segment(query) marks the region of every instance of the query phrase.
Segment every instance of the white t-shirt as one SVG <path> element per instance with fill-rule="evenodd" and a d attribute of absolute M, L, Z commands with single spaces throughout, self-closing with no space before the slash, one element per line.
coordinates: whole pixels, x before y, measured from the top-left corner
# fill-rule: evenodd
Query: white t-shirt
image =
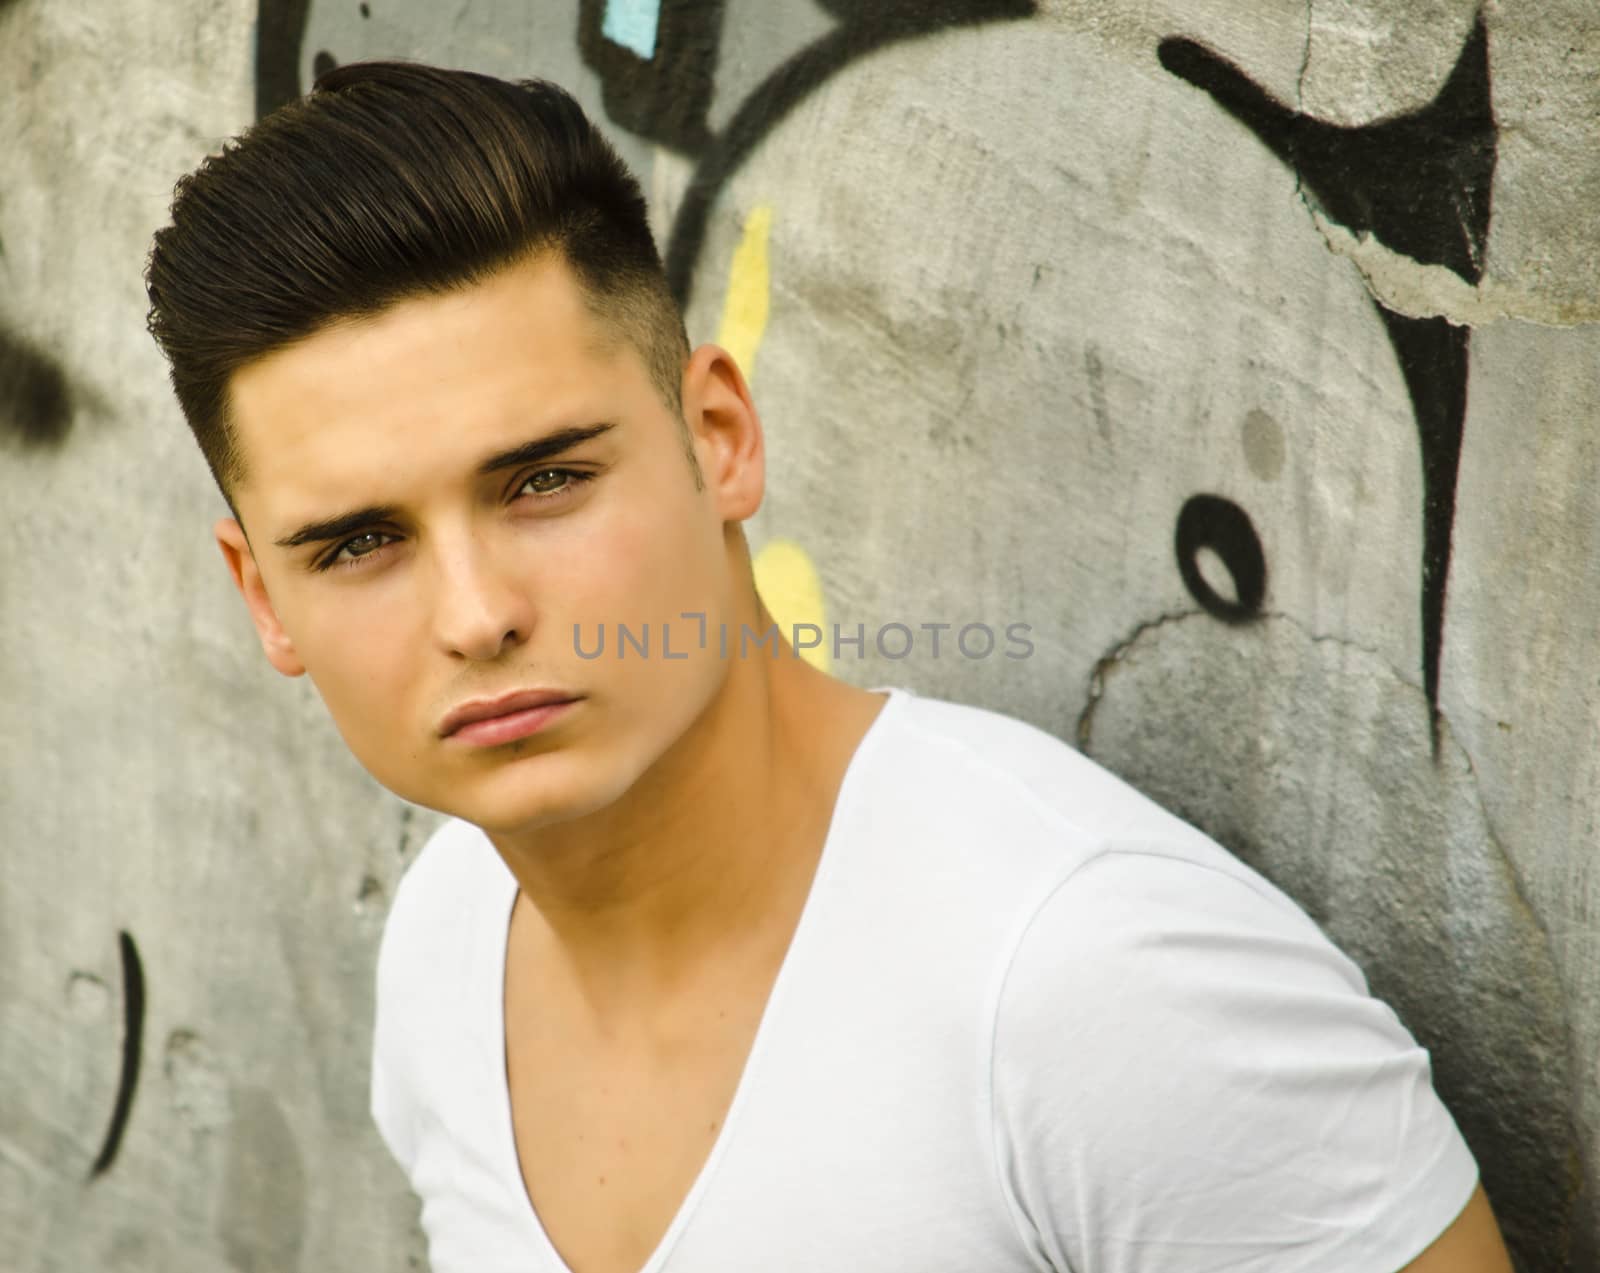
<path fill-rule="evenodd" d="M 1393 1273 L 1418 1255 L 1463 1209 L 1478 1178 L 1473 1157 L 1431 1086 L 1429 1056 L 1294 902 L 1240 861 L 1057 739 L 1009 717 L 894 690 L 850 762 L 805 908 L 717 1142 L 644 1273 L 994 1273 L 1064 1269 L 1080 1273 Z M 420 1196 L 434 1273 L 566 1273 L 524 1190 L 514 1142 L 504 1062 L 503 973 L 515 881 L 481 831 L 452 821 L 431 839 L 399 887 L 380 951 L 371 1109 L 383 1135 Z"/>

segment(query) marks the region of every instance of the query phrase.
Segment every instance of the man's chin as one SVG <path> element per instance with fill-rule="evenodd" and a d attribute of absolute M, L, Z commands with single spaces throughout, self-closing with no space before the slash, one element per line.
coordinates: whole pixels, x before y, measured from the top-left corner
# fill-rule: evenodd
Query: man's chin
<path fill-rule="evenodd" d="M 602 807 L 551 801 L 531 805 L 523 804 L 511 807 L 468 808 L 452 811 L 453 815 L 478 827 L 495 841 L 515 841 L 536 835 L 551 828 L 576 821 Z"/>
<path fill-rule="evenodd" d="M 535 777 L 512 769 L 440 793 L 431 807 L 477 826 L 494 839 L 513 839 L 528 836 L 550 827 L 572 822 L 602 811 L 617 800 L 627 789 L 627 783 L 597 782 L 595 773 L 555 772 L 552 765 Z"/>

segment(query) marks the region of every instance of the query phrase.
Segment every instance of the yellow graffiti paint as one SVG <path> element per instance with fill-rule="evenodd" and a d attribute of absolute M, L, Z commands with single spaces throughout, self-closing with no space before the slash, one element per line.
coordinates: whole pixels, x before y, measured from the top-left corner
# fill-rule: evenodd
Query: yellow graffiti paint
<path fill-rule="evenodd" d="M 730 352 L 748 380 L 752 379 L 755 361 L 768 321 L 770 298 L 770 281 L 768 246 L 773 210 L 770 205 L 759 205 L 750 211 L 745 223 L 741 240 L 733 255 L 717 343 Z"/>
<path fill-rule="evenodd" d="M 813 624 L 822 634 L 820 644 L 799 651 L 802 658 L 820 670 L 827 671 L 831 664 L 825 604 L 819 575 L 809 555 L 794 541 L 779 539 L 768 543 L 756 554 L 753 564 L 758 592 L 786 639 L 794 641 L 794 624 Z M 805 640 L 815 639 L 817 634 L 801 632 Z"/>
<path fill-rule="evenodd" d="M 749 381 L 768 320 L 770 301 L 770 274 L 768 249 L 773 213 L 772 205 L 759 205 L 751 210 L 731 262 L 725 304 L 716 342 L 729 351 Z M 756 554 L 753 565 L 758 593 L 786 638 L 794 642 L 796 625 L 811 624 L 822 634 L 820 643 L 798 651 L 811 665 L 825 671 L 831 666 L 824 598 L 819 574 L 806 551 L 793 541 L 780 539 L 769 542 Z M 802 639 L 814 639 L 818 633 L 801 633 Z"/>

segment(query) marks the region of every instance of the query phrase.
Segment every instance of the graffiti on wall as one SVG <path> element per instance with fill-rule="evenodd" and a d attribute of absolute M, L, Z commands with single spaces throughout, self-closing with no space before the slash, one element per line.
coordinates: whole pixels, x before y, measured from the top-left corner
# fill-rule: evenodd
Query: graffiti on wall
<path fill-rule="evenodd" d="M 1320 122 L 1277 101 L 1225 58 L 1191 39 L 1163 40 L 1158 57 L 1170 72 L 1210 94 L 1220 106 L 1245 124 L 1275 156 L 1291 167 L 1324 214 L 1357 235 L 1372 234 L 1381 244 L 1422 264 L 1443 265 L 1471 285 L 1480 282 L 1489 230 L 1497 138 L 1490 88 L 1487 29 L 1480 13 L 1447 80 L 1433 101 L 1416 112 L 1354 128 Z M 1446 594 L 1467 394 L 1470 329 L 1437 317 L 1409 317 L 1374 299 L 1410 394 L 1421 455 L 1423 543 L 1421 598 L 1424 690 L 1436 718 Z"/>
<path fill-rule="evenodd" d="M 687 307 L 712 205 L 730 178 L 772 130 L 821 85 L 850 65 L 892 44 L 944 30 L 988 22 L 1026 18 L 1035 12 L 1034 0 L 953 0 L 935 7 L 909 0 L 878 4 L 835 2 L 822 6 L 840 21 L 829 33 L 790 56 L 742 102 L 724 129 L 703 149 L 671 229 L 664 255 L 669 284 L 681 305 Z"/>
<path fill-rule="evenodd" d="M 67 376 L 60 363 L 16 332 L 0 327 L 0 433 L 25 448 L 54 448 L 66 441 L 72 420 L 72 402 Z"/>
<path fill-rule="evenodd" d="M 689 155 L 702 155 L 714 140 L 708 117 L 713 99 L 724 15 L 724 0 L 581 0 L 578 16 L 578 45 L 584 60 L 600 77 L 605 112 L 612 122 L 641 137 Z"/>
<path fill-rule="evenodd" d="M 301 51 L 310 14 L 311 0 L 259 0 L 257 11 L 254 68 L 255 90 L 255 115 L 259 118 L 300 96 L 305 91 L 300 72 Z"/>
<path fill-rule="evenodd" d="M 126 930 L 119 933 L 119 949 L 123 974 L 124 1027 L 120 1069 L 112 1114 L 103 1140 L 90 1171 L 91 1180 L 104 1175 L 113 1165 L 127 1129 L 142 1062 L 146 991 L 144 970 L 136 943 Z"/>
<path fill-rule="evenodd" d="M 72 405 L 67 376 L 58 361 L 9 327 L 0 324 L 0 436 L 26 448 L 57 447 L 65 441 L 71 425 Z M 0 0 L 0 13 L 11 7 L 16 0 Z M 0 244 L 0 256 L 4 256 L 4 247 Z"/>

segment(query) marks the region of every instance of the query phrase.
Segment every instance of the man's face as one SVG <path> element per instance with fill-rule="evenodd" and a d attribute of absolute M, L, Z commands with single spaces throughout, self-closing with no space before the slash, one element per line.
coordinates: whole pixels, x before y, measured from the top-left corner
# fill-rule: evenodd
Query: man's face
<path fill-rule="evenodd" d="M 741 521 L 761 498 L 760 431 L 738 372 L 710 346 L 696 352 L 684 377 L 685 414 L 706 484 L 697 489 L 678 420 L 663 402 L 637 353 L 591 313 L 566 263 L 550 255 L 514 265 L 461 293 L 403 301 L 369 321 L 337 324 L 239 370 L 230 389 L 246 473 L 233 498 L 250 543 L 227 521 L 217 531 L 273 665 L 286 674 L 309 673 L 353 753 L 379 781 L 403 797 L 508 834 L 610 805 L 674 744 L 713 699 L 731 664 L 718 657 L 717 625 L 744 617 Z M 547 690 L 564 704 L 508 715 L 505 695 Z M 648 634 L 648 655 L 618 648 L 619 625 Z M 462 708 L 494 709 L 494 718 L 451 730 Z"/>

